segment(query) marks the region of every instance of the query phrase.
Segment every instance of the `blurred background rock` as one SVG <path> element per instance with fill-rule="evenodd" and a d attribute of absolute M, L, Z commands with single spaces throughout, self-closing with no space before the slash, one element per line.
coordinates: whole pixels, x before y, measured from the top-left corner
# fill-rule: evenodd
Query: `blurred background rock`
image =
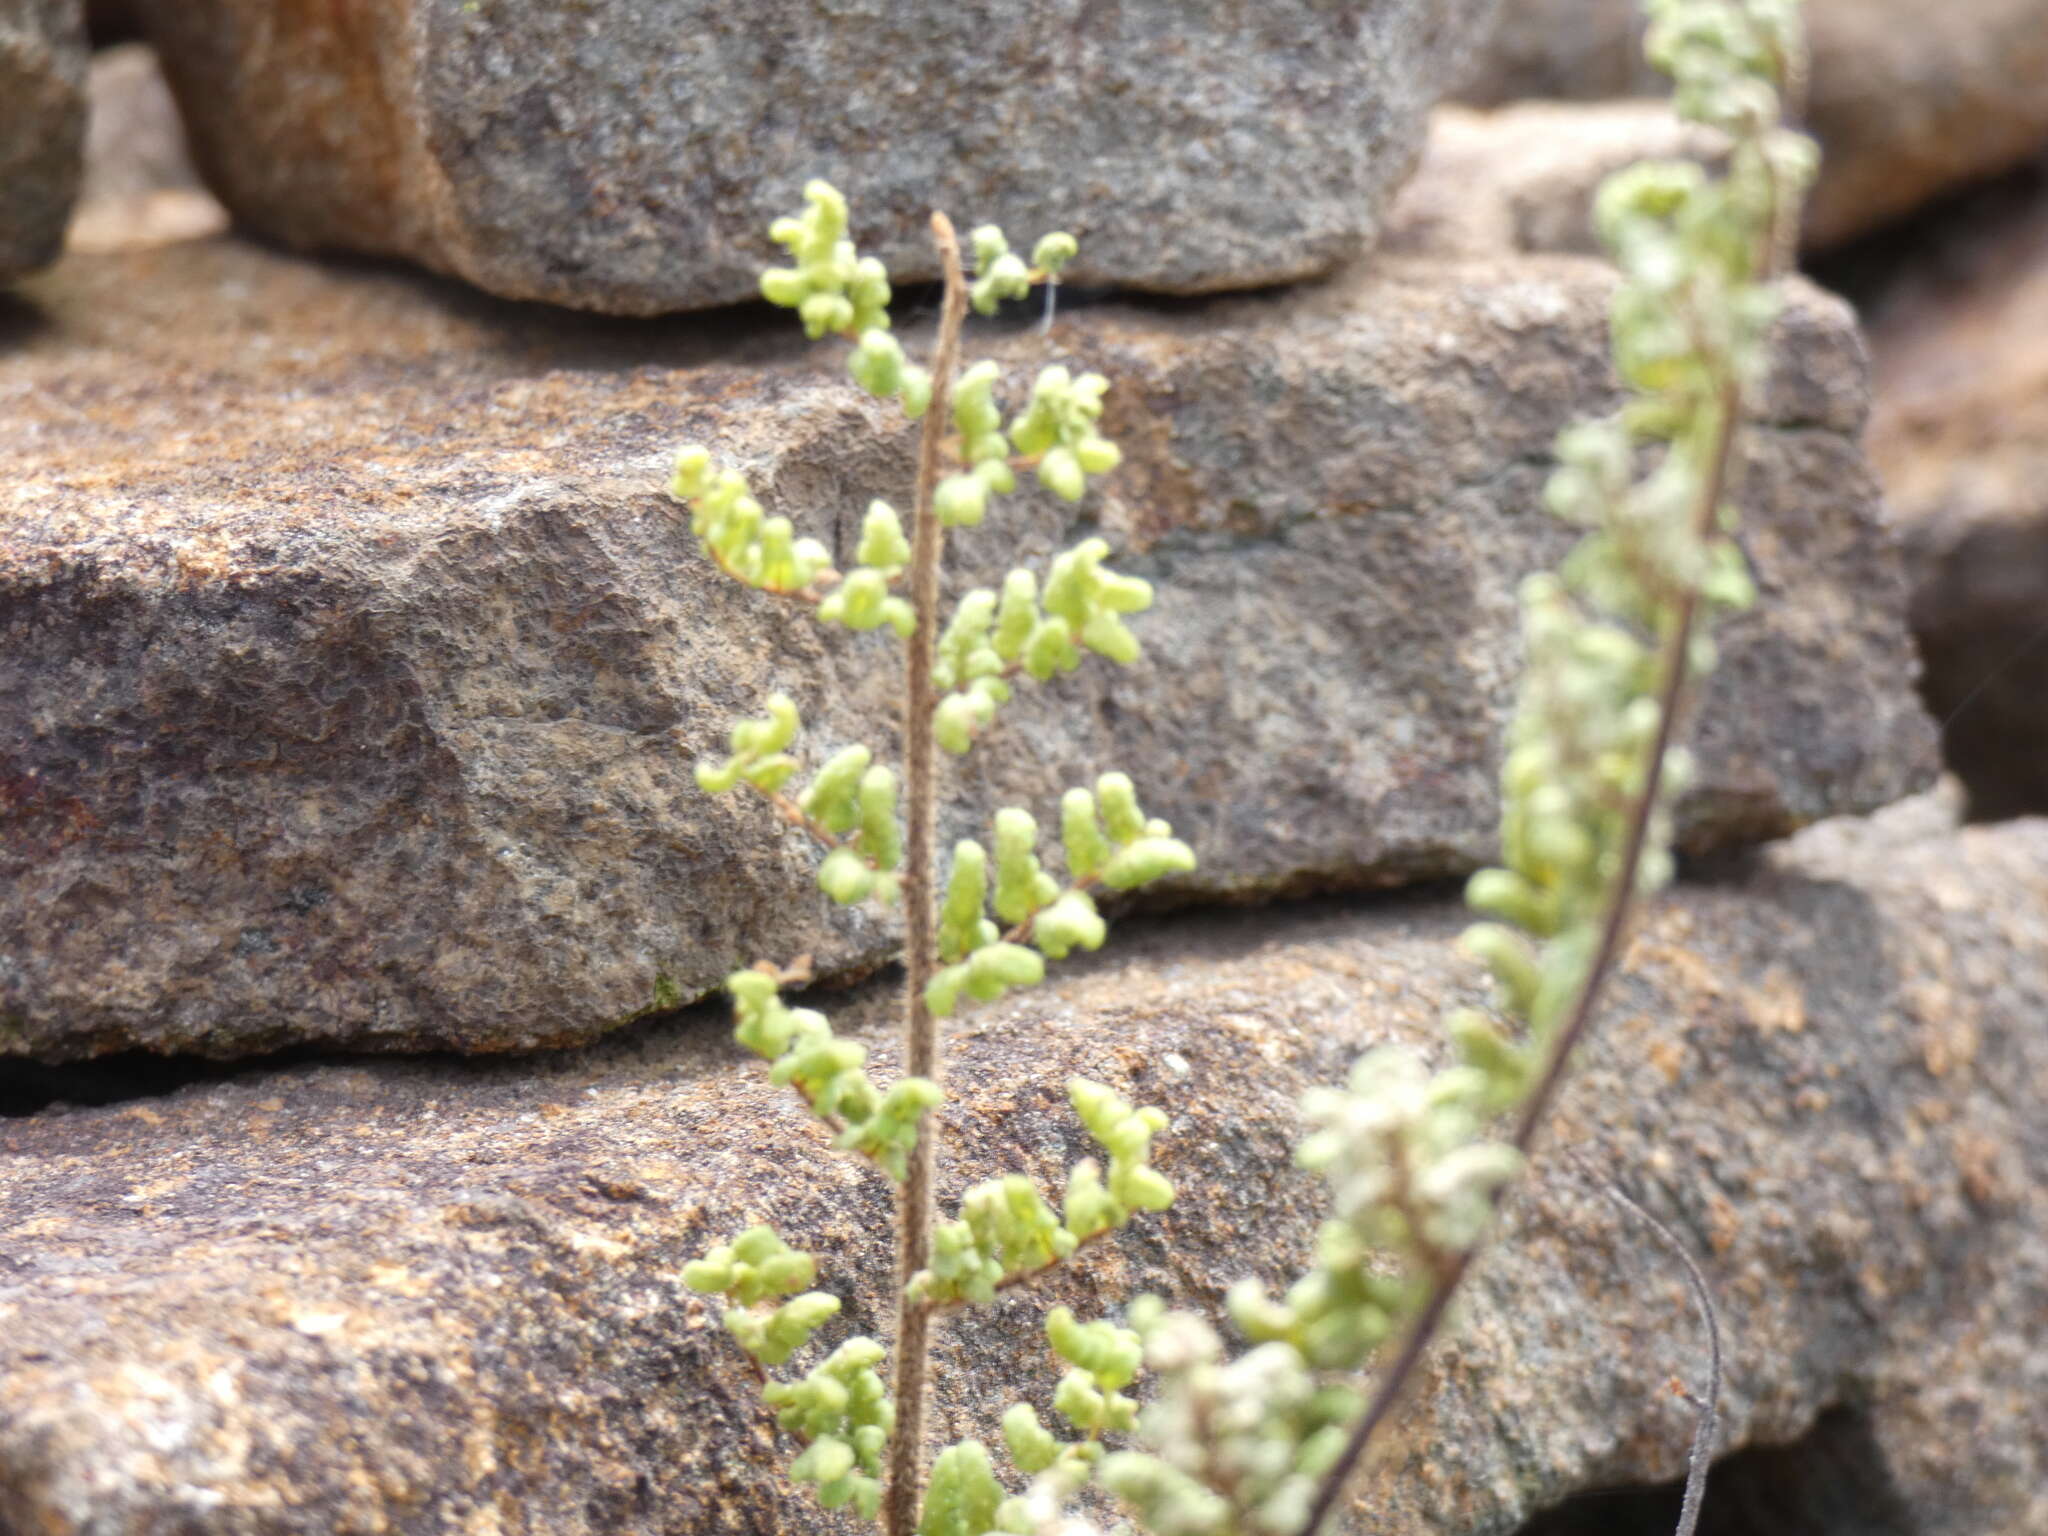
<path fill-rule="evenodd" d="M 1827 156 L 1806 225 L 1810 269 L 1858 306 L 1874 358 L 1876 401 L 1868 442 L 1907 548 L 1916 590 L 1911 617 L 1923 651 L 1923 694 L 1944 730 L 1947 760 L 1968 786 L 1972 816 L 1992 820 L 2048 810 L 2048 0 L 1956 0 L 1932 9 L 1919 0 L 1807 0 L 1812 60 L 1806 118 Z M 1473 181 L 1498 185 L 1505 174 L 1540 181 L 1540 162 L 1585 164 L 1598 135 L 1602 165 L 1627 159 L 1621 143 L 1632 132 L 1644 152 L 1670 153 L 1670 133 L 1655 127 L 1654 109 L 1609 101 L 1658 92 L 1659 80 L 1642 61 L 1638 0 L 1517 0 L 1505 6 L 1491 44 L 1456 94 L 1474 106 L 1503 108 L 1490 131 L 1484 118 L 1441 108 L 1431 154 L 1461 157 Z M 1546 98 L 1591 102 L 1584 116 L 1537 102 Z M 1544 194 L 1528 201 L 1554 218 L 1565 203 Z"/>
<path fill-rule="evenodd" d="M 1827 163 L 1805 220 L 1808 244 L 1820 249 L 1869 232 L 1947 189 L 2012 167 L 2048 142 L 2048 0 L 1951 0 L 1935 9 L 1921 0 L 1806 0 L 1811 58 L 1806 124 L 1823 143 Z M 1504 7 L 1490 47 L 1456 95 L 1482 107 L 1533 98 L 1590 100 L 1663 93 L 1660 78 L 1643 62 L 1640 0 L 1513 0 Z"/>
<path fill-rule="evenodd" d="M 67 249 L 83 252 L 108 252 L 196 239 L 223 232 L 229 222 L 225 208 L 203 186 L 191 162 L 183 127 L 152 48 L 141 42 L 122 42 L 95 53 L 87 82 L 90 110 L 79 199 L 66 238 Z"/>

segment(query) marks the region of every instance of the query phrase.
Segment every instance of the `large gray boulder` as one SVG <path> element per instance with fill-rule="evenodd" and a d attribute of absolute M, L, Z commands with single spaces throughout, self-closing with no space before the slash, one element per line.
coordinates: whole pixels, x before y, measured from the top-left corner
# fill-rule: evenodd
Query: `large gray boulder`
<path fill-rule="evenodd" d="M 1812 0 L 1805 6 L 1812 59 L 1803 117 L 1823 145 L 1826 158 L 1805 225 L 1810 245 L 1832 245 L 1909 212 L 1944 190 L 2005 170 L 2048 142 L 2048 0 L 1955 0 L 1934 12 L 1920 0 Z M 1640 0 L 1511 0 L 1475 71 L 1456 93 L 1474 104 L 1494 104 L 1532 97 L 1601 98 L 1664 90 L 1664 82 L 1642 61 Z"/>
<path fill-rule="evenodd" d="M 1026 1 L 857 0 L 825 7 L 791 0 L 609 0 L 568 7 L 546 0 L 422 0 L 340 9 L 245 0 L 187 0 L 147 11 L 213 187 L 246 224 L 298 245 L 403 255 L 502 295 L 628 315 L 698 308 L 754 296 L 770 219 L 794 207 L 806 179 L 825 175 L 857 198 L 864 240 L 904 280 L 935 276 L 927 212 L 1000 223 L 1024 243 L 1057 226 L 1082 238 L 1077 280 L 1181 293 L 1253 287 L 1326 272 L 1372 243 L 1386 200 L 1414 163 L 1429 106 L 1469 61 L 1496 0 L 1270 0 L 1253 8 L 1220 0 Z"/>
<path fill-rule="evenodd" d="M 58 1060 L 132 1047 L 226 1057 L 311 1041 L 352 1049 L 517 1049 L 575 1040 L 700 994 L 734 965 L 813 952 L 828 973 L 884 961 L 893 933 L 831 909 L 812 887 L 812 857 L 760 803 L 700 795 L 690 765 L 777 686 L 803 705 L 811 761 L 853 738 L 889 747 L 898 661 L 886 636 L 849 636 L 718 577 L 659 488 L 674 444 L 698 437 L 748 469 L 766 501 L 845 548 L 871 496 L 906 502 L 914 434 L 789 333 L 610 328 L 460 299 L 391 273 L 333 272 L 220 241 L 69 263 L 32 290 L 54 323 L 0 371 L 20 421 L 0 498 L 0 740 L 8 766 L 0 892 L 0 1054 Z M 993 343 L 1018 373 L 1055 356 L 1101 367 L 1114 379 L 1108 424 L 1131 460 L 1081 507 L 1021 494 L 956 544 L 955 591 L 1101 531 L 1161 593 L 1131 672 L 1097 662 L 1010 707 L 992 740 L 948 775 L 948 837 L 978 831 L 1005 801 L 1052 816 L 1062 789 L 1122 765 L 1201 855 L 1179 899 L 1236 899 L 1459 875 L 1493 850 L 1500 735 L 1518 664 L 1517 582 L 1560 556 L 1570 532 L 1537 508 L 1551 437 L 1574 414 L 1608 406 L 1607 270 L 1586 260 L 1412 257 L 1302 292 L 1196 307 L 1075 309 L 1050 339 L 1015 331 Z M 1883 805 L 1931 778 L 1933 735 L 1914 695 L 1902 572 L 1857 443 L 1866 405 L 1861 347 L 1846 309 L 1808 290 L 1792 310 L 1740 483 L 1765 601 L 1729 632 L 1728 663 L 1707 702 L 1683 836 L 1694 850 L 1758 841 L 1829 814 Z"/>
<path fill-rule="evenodd" d="M 513 1062 L 383 1062 L 256 1071 L 161 1098 L 0 1122 L 0 1529 L 96 1536 L 341 1536 L 499 1531 L 551 1536 L 789 1536 L 843 1529 L 783 1482 L 785 1460 L 737 1349 L 677 1276 L 684 1261 L 757 1219 L 818 1250 L 855 1327 L 886 1333 L 886 1187 L 826 1147 L 827 1137 L 727 1039 L 722 1013 L 696 1013 L 587 1050 Z M 1912 1536 L 2029 1536 L 2048 1525 L 2048 1030 L 2048 822 L 1954 833 L 1926 802 L 1865 825 L 1829 824 L 1709 885 L 1679 889 L 1650 914 L 1503 1231 L 1367 1477 L 1349 1530 L 1388 1536 L 1495 1536 L 1573 1491 L 1676 1476 L 1693 1426 L 1670 1381 L 1701 1382 L 1705 1346 L 1672 1257 L 1597 1193 L 1612 1179 L 1678 1229 L 1708 1271 L 1730 1351 L 1720 1452 L 1787 1441 L 1854 1414 L 1856 1461 L 1789 1468 L 1769 1507 L 1826 1477 L 1899 1500 Z M 1277 1280 L 1302 1264 L 1321 1208 L 1317 1184 L 1288 1167 L 1297 1096 L 1386 1039 L 1435 1040 L 1440 1009 L 1478 996 L 1476 969 L 1452 950 L 1461 914 L 1438 898 L 1183 919 L 1122 937 L 1102 959 L 956 1026 L 944 1188 L 1015 1168 L 1052 1183 L 1084 1149 L 1057 1085 L 1080 1070 L 1168 1110 L 1157 1152 L 1181 1199 L 1043 1290 L 943 1329 L 937 1435 L 986 1434 L 1017 1393 L 1045 1403 L 1057 1371 L 1034 1330 L 1041 1306 L 1064 1300 L 1091 1316 L 1143 1287 L 1204 1307 L 1245 1274 Z M 867 993 L 824 1003 L 890 1062 L 888 998 Z M 1829 1536 L 1872 1536 L 1869 1524 L 1797 1527 Z"/>
<path fill-rule="evenodd" d="M 5 0 L 0 5 L 0 283 L 47 265 L 58 253 L 80 180 L 86 124 L 87 49 L 81 0 Z"/>

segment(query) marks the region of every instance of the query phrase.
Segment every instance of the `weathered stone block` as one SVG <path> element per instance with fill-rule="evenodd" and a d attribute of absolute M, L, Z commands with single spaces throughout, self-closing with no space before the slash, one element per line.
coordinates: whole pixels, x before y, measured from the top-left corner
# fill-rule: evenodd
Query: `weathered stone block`
<path fill-rule="evenodd" d="M 935 205 L 973 222 L 996 221 L 1025 243 L 1058 226 L 1081 236 L 1077 281 L 1177 292 L 1253 287 L 1327 272 L 1371 243 L 1386 201 L 1413 164 L 1428 109 L 1483 35 L 1496 0 L 1273 0 L 1251 7 L 1214 0 L 1032 0 L 1003 4 L 897 0 L 599 3 L 566 7 L 548 0 L 420 0 L 346 8 L 257 0 L 189 0 L 145 14 L 181 96 L 202 168 L 239 219 L 297 245 L 404 255 L 500 295 L 621 314 L 653 314 L 753 298 L 759 270 L 776 252 L 762 233 L 812 176 L 826 176 L 858 199 L 866 243 L 903 280 L 936 277 L 926 218 Z"/>
<path fill-rule="evenodd" d="M 338 1536 L 501 1530 L 564 1536 L 805 1533 L 840 1529 L 783 1482 L 779 1447 L 737 1348 L 677 1276 L 684 1260 L 760 1218 L 823 1255 L 822 1283 L 850 1294 L 849 1325 L 886 1333 L 887 1195 L 700 1013 L 583 1051 L 523 1062 L 391 1061 L 258 1072 L 152 1101 L 0 1121 L 0 1520 L 13 1531 Z M 1730 1351 L 1720 1450 L 1790 1440 L 1838 1404 L 1860 1409 L 1920 1536 L 2048 1529 L 2048 1030 L 2048 822 L 1955 833 L 1923 802 L 1866 825 L 1831 823 L 1707 886 L 1680 888 L 1649 914 L 1502 1235 L 1366 1478 L 1353 1528 L 1394 1536 L 1497 1532 L 1573 1491 L 1677 1475 L 1693 1425 L 1670 1380 L 1699 1381 L 1704 1344 L 1673 1260 L 1587 1181 L 1615 1180 L 1682 1232 L 1708 1271 Z M 1043 1405 L 1058 1374 L 1035 1332 L 1040 1307 L 1060 1299 L 1090 1315 L 1143 1287 L 1207 1307 L 1238 1277 L 1281 1278 L 1303 1262 L 1319 1213 L 1318 1185 L 1288 1166 L 1297 1095 L 1384 1040 L 1434 1038 L 1440 1008 L 1475 996 L 1477 978 L 1450 946 L 1462 916 L 1437 899 L 1186 919 L 1128 936 L 1102 959 L 955 1027 L 946 1200 L 971 1179 L 1018 1167 L 1049 1183 L 1085 1150 L 1058 1084 L 1083 1070 L 1170 1112 L 1156 1152 L 1181 1199 L 1050 1286 L 944 1330 L 936 1435 L 984 1434 L 1019 1392 Z M 873 993 L 826 1004 L 890 1056 Z"/>
<path fill-rule="evenodd" d="M 130 1047 L 231 1056 L 313 1040 L 356 1049 L 511 1049 L 566 1042 L 699 995 L 735 964 L 811 951 L 829 972 L 878 964 L 894 940 L 869 918 L 832 913 L 811 887 L 811 857 L 763 805 L 699 795 L 689 768 L 774 686 L 797 696 L 815 760 L 893 717 L 897 653 L 886 636 L 848 636 L 717 577 L 658 488 L 673 444 L 697 437 L 749 471 L 765 500 L 846 550 L 870 497 L 906 498 L 914 434 L 799 344 L 705 327 L 605 328 L 214 242 L 68 263 L 33 292 L 54 323 L 0 369 L 17 430 L 0 503 L 0 1054 L 62 1059 Z M 1096 664 L 1006 710 L 997 740 L 948 772 L 949 839 L 1011 801 L 1050 816 L 1062 789 L 1123 764 L 1204 861 L 1179 897 L 1228 899 L 1458 875 L 1493 849 L 1500 732 L 1519 659 L 1514 587 L 1570 542 L 1536 502 L 1553 433 L 1574 414 L 1609 404 L 1605 269 L 1583 260 L 1388 261 L 1321 288 L 1200 307 L 1073 309 L 1050 340 L 1014 332 L 997 349 L 1014 364 L 1078 358 L 1113 377 L 1109 425 L 1131 459 L 1087 505 L 1022 495 L 956 543 L 955 591 L 1101 530 L 1161 593 L 1135 670 Z M 1764 603 L 1729 632 L 1727 664 L 1707 702 L 1683 836 L 1695 850 L 1760 840 L 1829 814 L 1881 806 L 1930 780 L 1933 736 L 1913 693 L 1901 571 L 1856 442 L 1866 404 L 1861 346 L 1845 308 L 1808 291 L 1787 318 L 1782 368 L 1760 409 L 1741 482 Z"/>
<path fill-rule="evenodd" d="M 0 10 L 0 283 L 48 264 L 58 253 L 80 180 L 86 120 L 87 49 L 81 0 L 13 0 Z"/>

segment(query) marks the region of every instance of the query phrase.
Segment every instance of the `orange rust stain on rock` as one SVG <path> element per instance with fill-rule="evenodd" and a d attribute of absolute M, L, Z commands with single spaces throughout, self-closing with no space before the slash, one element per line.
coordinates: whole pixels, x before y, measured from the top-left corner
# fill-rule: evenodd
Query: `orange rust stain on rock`
<path fill-rule="evenodd" d="M 1717 1191 L 1708 1200 L 1708 1213 L 1709 1241 L 1717 1254 L 1725 1254 L 1732 1248 L 1740 1235 L 1742 1224 L 1741 1216 L 1734 1204 L 1724 1195 Z"/>
<path fill-rule="evenodd" d="M 1112 388 L 1105 398 L 1104 429 L 1124 452 L 1124 461 L 1111 496 L 1124 511 L 1117 531 L 1132 551 L 1145 552 L 1175 528 L 1195 526 L 1200 499 L 1193 475 L 1173 454 L 1172 389 L 1149 390 L 1133 382 L 1128 388 Z"/>
<path fill-rule="evenodd" d="M 380 0 L 266 0 L 270 34 L 280 55 L 291 64 L 275 76 L 280 85 L 312 82 L 321 87 L 312 102 L 299 102 L 295 113 L 291 96 L 281 92 L 274 104 L 273 128 L 296 125 L 297 131 L 319 146 L 328 163 L 339 167 L 337 178 L 359 182 L 374 197 L 352 204 L 352 213 L 403 206 L 404 178 L 398 135 L 398 107 L 390 82 L 391 30 L 402 12 Z"/>
<path fill-rule="evenodd" d="M 1675 1086 L 1681 1077 L 1687 1054 L 1686 1048 L 1682 1041 L 1672 1038 L 1665 1038 L 1652 1045 L 1649 1052 L 1650 1062 L 1663 1078 L 1667 1086 Z"/>
<path fill-rule="evenodd" d="M 1761 1033 L 1799 1034 L 1807 1027 L 1807 1012 L 1804 992 L 1796 977 L 1783 966 L 1773 965 L 1767 971 L 1760 985 L 1742 988 L 1741 1004 L 1750 1024 Z"/>
<path fill-rule="evenodd" d="M 1960 1127 L 1954 1134 L 1952 1144 L 1954 1162 L 1968 1196 L 1981 1207 L 2001 1203 L 2010 1197 L 2009 1182 L 2003 1171 L 2007 1158 L 2007 1152 L 1998 1141 L 1979 1131 Z"/>
<path fill-rule="evenodd" d="M 1979 1035 L 1975 1022 L 1964 1014 L 1924 1024 L 1920 1033 L 1922 1059 L 1928 1073 L 1938 1079 L 1945 1078 L 1958 1069 L 1966 1068 L 1974 1061 L 1979 1045 Z"/>

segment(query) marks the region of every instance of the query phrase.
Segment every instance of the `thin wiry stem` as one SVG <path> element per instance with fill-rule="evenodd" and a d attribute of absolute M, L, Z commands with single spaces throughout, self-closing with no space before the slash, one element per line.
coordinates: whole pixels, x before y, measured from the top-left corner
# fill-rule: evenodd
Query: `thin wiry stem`
<path fill-rule="evenodd" d="M 1600 996 L 1626 937 L 1660 795 L 1665 762 L 1674 743 L 1691 670 L 1690 657 L 1701 601 L 1697 588 L 1687 588 L 1659 645 L 1658 729 L 1647 760 L 1641 794 L 1633 806 L 1621 858 L 1591 965 L 1549 1053 L 1544 1072 L 1517 1122 L 1512 1146 L 1527 1156 L 1563 1082 L 1569 1059 L 1593 1022 Z M 1385 1420 L 1433 1341 L 1477 1249 L 1466 1248 L 1451 1261 L 1338 1458 L 1322 1482 L 1300 1536 L 1314 1536 L 1334 1508 L 1378 1427 Z M 1708 472 L 1690 517 L 1694 533 L 1703 541 L 1711 537 L 1726 488 L 1740 416 L 1740 392 L 1732 382 L 1722 389 L 1709 451 Z"/>
<path fill-rule="evenodd" d="M 933 507 L 968 296 L 954 227 L 942 212 L 930 220 L 946 283 L 932 366 L 932 390 L 920 444 L 911 559 L 911 597 L 917 625 L 906 646 L 904 743 L 907 823 L 902 896 L 905 915 L 905 1074 L 941 1081 L 937 1026 L 926 1002 L 926 989 L 937 967 L 935 835 L 936 751 L 933 728 L 933 670 L 938 619 L 942 532 Z M 898 1202 L 898 1300 L 893 1379 L 896 1421 L 890 1446 L 882 1516 L 886 1536 L 913 1536 L 923 1475 L 931 1311 L 909 1299 L 909 1281 L 930 1264 L 939 1119 L 928 1115 L 910 1155 Z"/>
<path fill-rule="evenodd" d="M 1711 1458 L 1718 1436 L 1720 1399 L 1723 1377 L 1723 1355 L 1718 1316 L 1708 1282 L 1688 1248 L 1673 1231 L 1611 1182 L 1602 1181 L 1600 1186 L 1608 1197 L 1651 1229 L 1679 1259 L 1685 1269 L 1692 1295 L 1706 1327 L 1709 1346 L 1709 1379 L 1706 1397 L 1691 1399 L 1699 1414 L 1688 1458 L 1688 1468 L 1679 1521 L 1673 1536 L 1695 1536 Z"/>

